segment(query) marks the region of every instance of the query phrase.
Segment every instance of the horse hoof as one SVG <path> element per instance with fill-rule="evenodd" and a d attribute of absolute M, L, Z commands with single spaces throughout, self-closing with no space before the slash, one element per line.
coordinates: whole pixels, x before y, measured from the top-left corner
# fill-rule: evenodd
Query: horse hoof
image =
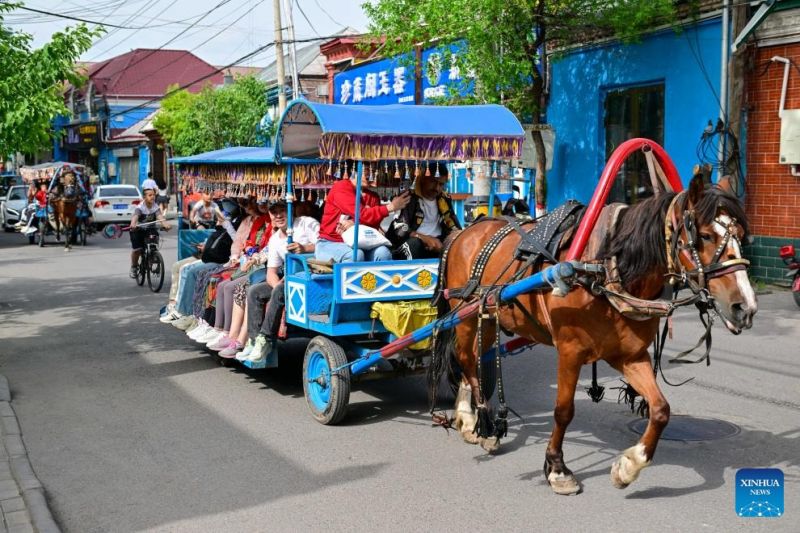
<path fill-rule="evenodd" d="M 474 432 L 470 431 L 465 431 L 461 433 L 461 434 L 465 442 L 469 444 L 478 444 L 480 441 L 480 439 Z"/>
<path fill-rule="evenodd" d="M 620 489 L 624 489 L 628 487 L 631 481 L 624 481 L 620 473 L 620 462 L 626 458 L 622 457 L 613 463 L 610 474 L 612 485 L 616 488 Z"/>
<path fill-rule="evenodd" d="M 642 470 L 650 464 L 645 455 L 643 446 L 640 444 L 627 449 L 622 454 L 612 465 L 610 474 L 612 484 L 617 488 L 624 489 L 637 479 Z"/>
<path fill-rule="evenodd" d="M 551 472 L 547 477 L 548 483 L 555 494 L 562 495 L 573 495 L 577 494 L 581 491 L 581 487 L 574 476 L 571 474 L 559 473 Z"/>
<path fill-rule="evenodd" d="M 500 441 L 498 437 L 489 437 L 487 438 L 480 438 L 479 442 L 481 446 L 487 453 L 492 454 L 496 453 L 499 449 L 500 445 Z"/>

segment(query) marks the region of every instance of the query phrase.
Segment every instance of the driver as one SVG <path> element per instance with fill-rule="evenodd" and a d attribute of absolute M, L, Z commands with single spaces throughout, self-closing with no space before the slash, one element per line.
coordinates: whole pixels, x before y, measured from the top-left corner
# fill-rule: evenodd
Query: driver
<path fill-rule="evenodd" d="M 147 188 L 143 190 L 143 202 L 136 206 L 130 225 L 130 237 L 132 248 L 130 278 L 136 278 L 138 271 L 138 262 L 145 244 L 145 238 L 147 234 L 157 231 L 154 224 L 145 228 L 139 228 L 138 225 L 159 221 L 164 229 L 170 229 L 170 225 L 166 223 L 166 220 L 159 207 L 155 202 L 156 188 Z"/>

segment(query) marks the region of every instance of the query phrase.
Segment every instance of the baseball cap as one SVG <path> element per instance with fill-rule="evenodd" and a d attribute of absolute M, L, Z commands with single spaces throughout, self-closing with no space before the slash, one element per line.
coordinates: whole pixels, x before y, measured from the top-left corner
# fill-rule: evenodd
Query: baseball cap
<path fill-rule="evenodd" d="M 158 186 L 155 180 L 148 178 L 143 181 L 142 186 L 142 191 L 149 189 L 157 191 L 158 190 Z"/>

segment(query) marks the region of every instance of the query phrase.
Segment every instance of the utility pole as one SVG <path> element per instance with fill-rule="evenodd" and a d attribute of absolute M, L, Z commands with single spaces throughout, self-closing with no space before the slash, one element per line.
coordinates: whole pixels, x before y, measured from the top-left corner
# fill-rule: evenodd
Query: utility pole
<path fill-rule="evenodd" d="M 294 28 L 292 6 L 292 0 L 283 0 L 284 4 L 284 10 L 288 19 L 287 26 L 287 33 L 289 41 L 288 46 L 288 52 L 291 64 L 292 80 L 292 92 L 293 98 L 297 98 L 300 94 L 300 89 L 298 75 L 298 70 L 296 54 L 296 49 Z"/>
<path fill-rule="evenodd" d="M 279 107 L 278 112 L 278 117 L 282 116 L 287 104 L 285 93 L 285 73 L 283 59 L 282 32 L 280 0 L 273 0 L 273 11 L 275 39 L 276 59 Z"/>

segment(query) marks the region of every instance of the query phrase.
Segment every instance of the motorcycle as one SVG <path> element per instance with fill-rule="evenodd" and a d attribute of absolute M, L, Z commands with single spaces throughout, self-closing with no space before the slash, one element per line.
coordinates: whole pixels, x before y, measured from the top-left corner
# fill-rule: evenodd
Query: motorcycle
<path fill-rule="evenodd" d="M 789 270 L 786 276 L 792 279 L 791 289 L 795 303 L 800 307 L 800 262 L 795 253 L 795 249 L 793 245 L 787 245 L 780 248 L 779 254 Z"/>

